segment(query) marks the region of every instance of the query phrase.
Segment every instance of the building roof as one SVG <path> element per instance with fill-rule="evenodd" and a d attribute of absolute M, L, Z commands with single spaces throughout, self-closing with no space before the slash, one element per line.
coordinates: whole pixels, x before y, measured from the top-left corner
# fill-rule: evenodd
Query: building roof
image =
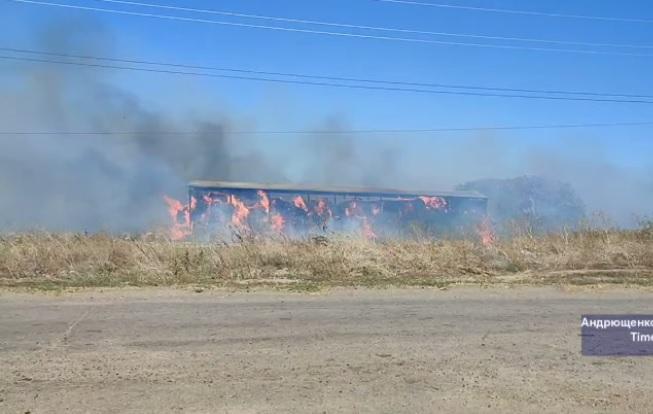
<path fill-rule="evenodd" d="M 483 195 L 474 191 L 456 191 L 422 190 L 403 190 L 384 188 L 370 188 L 335 186 L 323 186 L 300 184 L 284 184 L 240 182 L 214 181 L 201 180 L 189 182 L 189 186 L 193 188 L 212 190 L 226 189 L 235 190 L 260 190 L 271 191 L 288 192 L 331 193 L 343 193 L 366 196 L 374 195 L 395 196 L 438 196 L 445 197 L 478 198 L 483 199 L 488 198 Z"/>

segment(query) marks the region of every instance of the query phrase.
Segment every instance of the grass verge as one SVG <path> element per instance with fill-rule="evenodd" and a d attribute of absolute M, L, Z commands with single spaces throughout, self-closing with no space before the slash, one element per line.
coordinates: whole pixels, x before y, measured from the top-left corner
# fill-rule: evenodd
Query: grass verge
<path fill-rule="evenodd" d="M 233 244 L 174 242 L 157 236 L 119 237 L 102 234 L 94 235 L 35 233 L 13 234 L 0 236 L 0 286 L 51 289 L 82 287 L 155 286 L 194 286 L 247 288 L 267 286 L 300 291 L 312 291 L 334 286 L 362 286 L 369 287 L 402 286 L 444 287 L 454 284 L 616 284 L 646 286 L 653 285 L 653 231 L 648 227 L 629 231 L 607 230 L 587 230 L 540 236 L 527 234 L 498 241 L 490 248 L 468 240 L 401 240 L 377 242 L 345 237 L 328 239 L 298 241 L 282 240 L 251 240 Z"/>

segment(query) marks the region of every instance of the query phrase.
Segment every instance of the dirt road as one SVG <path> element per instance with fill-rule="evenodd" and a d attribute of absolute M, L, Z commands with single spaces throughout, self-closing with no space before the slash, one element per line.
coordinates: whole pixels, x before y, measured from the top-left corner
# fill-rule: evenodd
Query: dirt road
<path fill-rule="evenodd" d="M 342 290 L 321 294 L 193 292 L 169 290 L 142 290 L 91 291 L 61 295 L 0 293 L 0 413 L 102 412 L 192 412 L 196 413 L 361 412 L 653 412 L 653 358 L 589 358 L 580 356 L 580 313 L 652 313 L 653 291 L 623 289 L 567 291 L 554 288 L 460 288 L 449 290 Z"/>

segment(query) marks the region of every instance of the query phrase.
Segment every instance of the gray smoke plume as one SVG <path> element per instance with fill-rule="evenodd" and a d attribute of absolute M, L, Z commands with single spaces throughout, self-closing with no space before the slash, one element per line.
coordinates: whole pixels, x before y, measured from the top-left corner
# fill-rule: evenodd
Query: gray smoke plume
<path fill-rule="evenodd" d="M 38 229 L 80 231 L 141 231 L 154 228 L 168 221 L 162 196 L 167 193 L 184 200 L 187 181 L 194 179 L 212 179 L 238 181 L 285 182 L 289 180 L 286 171 L 295 171 L 295 180 L 317 183 L 334 183 L 333 176 L 341 184 L 375 184 L 362 171 L 366 170 L 350 139 L 346 137 L 319 136 L 309 139 L 310 146 L 295 148 L 293 158 L 284 158 L 267 154 L 264 148 L 249 148 L 227 134 L 232 120 L 225 116 L 209 120 L 174 120 L 174 116 L 148 110 L 134 94 L 105 81 L 106 69 L 81 69 L 67 66 L 14 63 L 0 67 L 2 77 L 10 80 L 12 87 L 4 88 L 0 98 L 0 123 L 5 131 L 80 131 L 135 132 L 121 135 L 65 134 L 28 135 L 13 134 L 0 136 L 0 230 Z M 49 27 L 39 35 L 36 48 L 52 52 L 73 51 L 77 54 L 111 55 L 109 36 L 97 26 L 70 20 Z M 334 120 L 314 129 L 328 131 L 347 127 Z"/>
<path fill-rule="evenodd" d="M 263 161 L 255 156 L 233 157 L 223 129 L 229 120 L 174 123 L 164 116 L 144 108 L 136 97 L 103 81 L 104 71 L 80 70 L 63 66 L 16 63 L 2 66 L 2 76 L 12 80 L 12 87 L 3 89 L 0 99 L 0 123 L 6 131 L 139 131 L 130 135 L 26 135 L 14 134 L 0 136 L 0 227 L 5 230 L 19 229 L 136 231 L 151 228 L 167 220 L 161 196 L 166 193 L 183 197 L 185 183 L 189 178 L 210 177 L 225 179 L 247 179 L 241 164 L 251 164 L 257 167 L 246 170 L 269 174 L 276 170 L 267 170 Z M 96 55 L 111 49 L 102 30 L 84 30 L 83 22 L 63 22 L 49 29 L 40 38 L 40 48 L 59 52 L 69 50 Z"/>
<path fill-rule="evenodd" d="M 346 133 L 348 126 L 342 117 L 333 117 L 325 121 L 319 128 L 325 134 L 317 134 L 304 141 L 299 154 L 309 154 L 310 164 L 304 168 L 300 181 L 328 185 L 376 187 L 410 186 L 405 177 L 397 171 L 397 166 L 402 160 L 398 144 L 372 140 L 368 137 Z"/>
<path fill-rule="evenodd" d="M 594 212 L 604 214 L 613 224 L 624 227 L 636 226 L 641 220 L 653 218 L 653 157 L 647 170 L 639 170 L 633 167 L 623 166 L 618 165 L 607 156 L 593 151 L 589 144 L 586 150 L 587 156 L 580 159 L 575 158 L 567 154 L 558 154 L 542 151 L 530 154 L 528 162 L 533 173 L 571 183 L 588 208 L 590 213 Z M 622 145 L 628 145 L 625 138 Z"/>
<path fill-rule="evenodd" d="M 512 150 L 513 141 L 485 135 L 393 136 L 348 135 L 342 132 L 350 128 L 343 116 L 330 117 L 319 125 L 306 127 L 327 133 L 283 138 L 275 136 L 246 139 L 229 133 L 235 129 L 255 129 L 255 125 L 242 123 L 227 115 L 184 119 L 181 113 L 170 114 L 154 110 L 133 93 L 108 81 L 111 69 L 82 69 L 65 66 L 5 62 L 1 65 L 0 124 L 4 131 L 80 131 L 137 132 L 123 135 L 0 135 L 0 230 L 42 229 L 80 231 L 145 231 L 167 222 L 163 193 L 185 199 L 187 181 L 195 179 L 323 184 L 433 190 L 448 190 L 460 183 L 483 178 L 508 178 L 525 175 L 538 175 L 572 184 L 590 211 L 603 210 L 620 224 L 632 224 L 634 215 L 653 215 L 653 166 L 645 172 L 621 168 L 606 158 L 579 159 L 571 155 L 543 152 L 537 148 L 517 154 Z M 73 21 L 53 25 L 39 35 L 35 49 L 108 56 L 113 55 L 110 37 L 98 24 Z M 285 150 L 271 150 L 280 144 Z"/>
<path fill-rule="evenodd" d="M 573 229 L 580 225 L 586 218 L 585 206 L 570 185 L 555 180 L 532 176 L 523 176 L 513 179 L 493 179 L 477 180 L 460 185 L 456 189 L 478 191 L 488 197 L 488 213 L 494 221 L 496 227 L 501 233 L 508 234 L 517 227 L 538 233 L 542 233 L 567 229 Z"/>

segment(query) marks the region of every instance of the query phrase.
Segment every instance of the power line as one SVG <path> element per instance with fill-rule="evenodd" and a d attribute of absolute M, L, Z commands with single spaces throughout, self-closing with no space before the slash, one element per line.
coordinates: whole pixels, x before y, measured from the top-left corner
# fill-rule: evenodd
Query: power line
<path fill-rule="evenodd" d="M 579 19 L 605 21 L 636 23 L 653 23 L 653 19 L 647 19 L 620 17 L 581 15 L 543 12 L 522 10 L 495 8 L 468 6 L 457 5 L 408 0 L 372 0 L 380 2 L 430 7 L 454 9 L 467 10 L 483 12 L 501 13 L 522 15 L 539 16 L 561 18 Z"/>
<path fill-rule="evenodd" d="M 179 64 L 155 61 L 104 57 L 98 56 L 40 51 L 31 49 L 0 47 L 0 51 L 5 51 L 17 53 L 42 55 L 78 59 L 94 60 L 123 63 L 172 67 L 176 68 L 208 70 L 271 76 L 294 77 L 299 78 L 352 82 L 419 87 L 478 90 L 490 91 L 550 94 L 575 95 L 606 97 L 645 98 L 653 98 L 653 95 L 597 92 L 572 90 L 507 88 L 471 85 L 400 81 L 374 79 L 351 77 L 314 75 L 296 73 L 265 71 L 197 65 Z"/>
<path fill-rule="evenodd" d="M 627 122 L 568 124 L 538 125 L 504 126 L 471 127 L 417 129 L 362 129 L 340 130 L 273 130 L 251 131 L 243 130 L 239 131 L 219 130 L 227 135 L 289 135 L 334 134 L 393 134 L 416 133 L 466 132 L 487 131 L 510 130 L 569 129 L 647 126 L 653 126 L 653 122 L 648 121 L 644 122 Z M 72 136 L 81 135 L 108 136 L 135 135 L 170 135 L 174 136 L 185 135 L 193 135 L 207 133 L 207 131 L 0 131 L 0 135 L 68 135 Z"/>
<path fill-rule="evenodd" d="M 352 29 L 357 29 L 390 32 L 438 36 L 510 41 L 531 42 L 566 45 L 594 47 L 632 48 L 637 49 L 653 49 L 653 45 L 641 45 L 587 42 L 533 38 L 513 37 L 463 33 L 441 32 L 363 25 L 350 24 L 303 19 L 232 12 L 176 6 L 165 5 L 121 0 L 95 0 L 102 2 L 134 6 L 155 8 L 169 10 L 208 14 L 233 17 L 302 24 L 316 25 Z"/>
<path fill-rule="evenodd" d="M 117 14 L 154 18 L 169 20 L 202 23 L 245 28 L 251 28 L 298 33 L 306 33 L 341 37 L 405 42 L 427 44 L 448 45 L 481 48 L 488 48 L 510 50 L 523 50 L 545 52 L 573 53 L 578 54 L 641 57 L 653 57 L 653 54 L 589 50 L 577 49 L 551 48 L 525 46 L 478 43 L 440 40 L 390 36 L 370 35 L 354 33 L 306 29 L 241 23 L 157 14 L 102 8 L 29 0 L 9 0 L 14 2 L 38 5 L 49 6 Z"/>
<path fill-rule="evenodd" d="M 623 99 L 553 96 L 483 93 L 459 91 L 447 91 L 427 89 L 364 85 L 299 80 L 264 78 L 260 77 L 181 71 L 102 64 L 62 61 L 47 59 L 7 56 L 0 56 L 0 59 L 76 66 L 150 72 L 155 73 L 184 75 L 255 81 L 290 84 L 370 90 L 448 95 L 506 98 L 531 99 L 562 101 L 573 101 L 598 102 L 648 104 L 653 104 L 653 101 L 636 99 Z"/>

